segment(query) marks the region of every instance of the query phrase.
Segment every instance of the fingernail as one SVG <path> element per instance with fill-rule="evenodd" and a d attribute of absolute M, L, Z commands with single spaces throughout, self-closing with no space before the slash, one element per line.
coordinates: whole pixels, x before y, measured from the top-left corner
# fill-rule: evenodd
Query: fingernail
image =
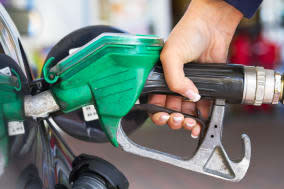
<path fill-rule="evenodd" d="M 161 117 L 160 115 L 160 120 L 163 121 L 168 121 L 170 117 L 169 115 L 162 115 Z"/>
<path fill-rule="evenodd" d="M 191 128 L 196 124 L 193 122 L 187 122 L 186 125 L 187 127 Z"/>
<path fill-rule="evenodd" d="M 197 139 L 198 137 L 199 136 L 195 136 L 191 134 L 191 136 L 193 139 Z"/>
<path fill-rule="evenodd" d="M 196 102 L 200 100 L 201 96 L 197 93 L 193 92 L 192 90 L 188 90 L 186 93 L 186 97 L 193 101 L 194 102 Z"/>
<path fill-rule="evenodd" d="M 183 121 L 183 117 L 173 117 L 173 119 L 175 123 L 179 123 Z"/>

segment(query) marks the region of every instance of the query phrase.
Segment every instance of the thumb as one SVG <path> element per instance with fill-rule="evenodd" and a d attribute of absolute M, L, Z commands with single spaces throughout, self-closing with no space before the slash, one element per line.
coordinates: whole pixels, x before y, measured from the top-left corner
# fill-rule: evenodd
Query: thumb
<path fill-rule="evenodd" d="M 195 102 L 199 101 L 201 97 L 200 98 L 199 92 L 195 85 L 194 84 L 189 78 L 185 77 L 184 70 L 184 62 L 183 61 L 174 50 L 167 49 L 167 45 L 165 45 L 160 57 L 162 64 L 165 76 L 166 81 L 170 90 L 179 94 Z"/>

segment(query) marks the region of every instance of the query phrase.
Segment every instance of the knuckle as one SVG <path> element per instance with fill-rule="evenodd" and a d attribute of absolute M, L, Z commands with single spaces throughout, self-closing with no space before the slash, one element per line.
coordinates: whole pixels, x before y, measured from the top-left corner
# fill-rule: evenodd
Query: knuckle
<path fill-rule="evenodd" d="M 168 107 L 168 108 L 176 111 L 180 111 L 181 107 L 177 105 L 174 104 Z M 173 113 L 174 116 L 177 114 Z"/>
<path fill-rule="evenodd" d="M 167 48 L 164 48 L 160 55 L 160 59 L 163 65 L 170 63 L 168 60 L 170 59 L 168 58 L 172 56 L 170 50 L 169 52 Z"/>
<path fill-rule="evenodd" d="M 164 46 L 164 47 L 160 54 L 160 59 L 162 62 L 162 63 L 167 61 L 169 57 L 170 55 L 171 57 L 172 52 L 170 48 L 169 50 L 169 45 L 168 47 L 167 42 Z"/>
<path fill-rule="evenodd" d="M 160 59 L 163 64 L 166 60 L 167 58 L 167 51 L 165 50 L 163 50 L 160 55 Z"/>
<path fill-rule="evenodd" d="M 183 92 L 184 89 L 185 88 L 180 85 L 176 84 L 171 84 L 170 86 L 169 84 L 169 89 L 174 92 L 181 93 Z"/>
<path fill-rule="evenodd" d="M 190 115 L 196 115 L 196 110 L 195 109 L 191 109 L 190 107 L 190 109 L 186 109 L 182 108 L 182 112 L 183 112 Z"/>
<path fill-rule="evenodd" d="M 160 102 L 147 102 L 150 104 L 162 107 L 164 106 L 164 103 Z"/>

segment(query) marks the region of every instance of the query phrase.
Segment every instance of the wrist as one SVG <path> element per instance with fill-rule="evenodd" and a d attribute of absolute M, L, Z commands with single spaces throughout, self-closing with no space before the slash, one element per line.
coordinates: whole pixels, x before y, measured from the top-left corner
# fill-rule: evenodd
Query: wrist
<path fill-rule="evenodd" d="M 239 23 L 243 17 L 243 14 L 237 9 L 232 6 L 226 2 L 222 0 L 192 0 L 188 9 L 185 15 L 189 15 L 190 19 L 198 19 L 203 22 L 205 22 L 207 26 L 216 28 L 220 31 L 229 36 L 233 36 L 237 27 Z"/>

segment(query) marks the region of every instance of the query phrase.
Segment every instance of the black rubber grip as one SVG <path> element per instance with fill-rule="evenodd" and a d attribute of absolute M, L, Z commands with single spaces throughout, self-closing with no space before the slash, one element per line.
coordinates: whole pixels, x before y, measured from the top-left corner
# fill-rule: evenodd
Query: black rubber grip
<path fill-rule="evenodd" d="M 244 86 L 244 68 L 242 65 L 224 64 L 208 64 L 188 63 L 190 64 L 185 64 L 184 69 L 185 75 L 192 80 L 197 87 L 202 98 L 205 99 L 225 99 L 227 103 L 238 104 L 242 102 Z M 142 94 L 148 94 L 152 93 L 161 94 L 174 94 L 167 86 L 165 81 L 163 72 L 161 64 L 157 64 L 153 69 L 149 76 L 143 89 Z"/>

